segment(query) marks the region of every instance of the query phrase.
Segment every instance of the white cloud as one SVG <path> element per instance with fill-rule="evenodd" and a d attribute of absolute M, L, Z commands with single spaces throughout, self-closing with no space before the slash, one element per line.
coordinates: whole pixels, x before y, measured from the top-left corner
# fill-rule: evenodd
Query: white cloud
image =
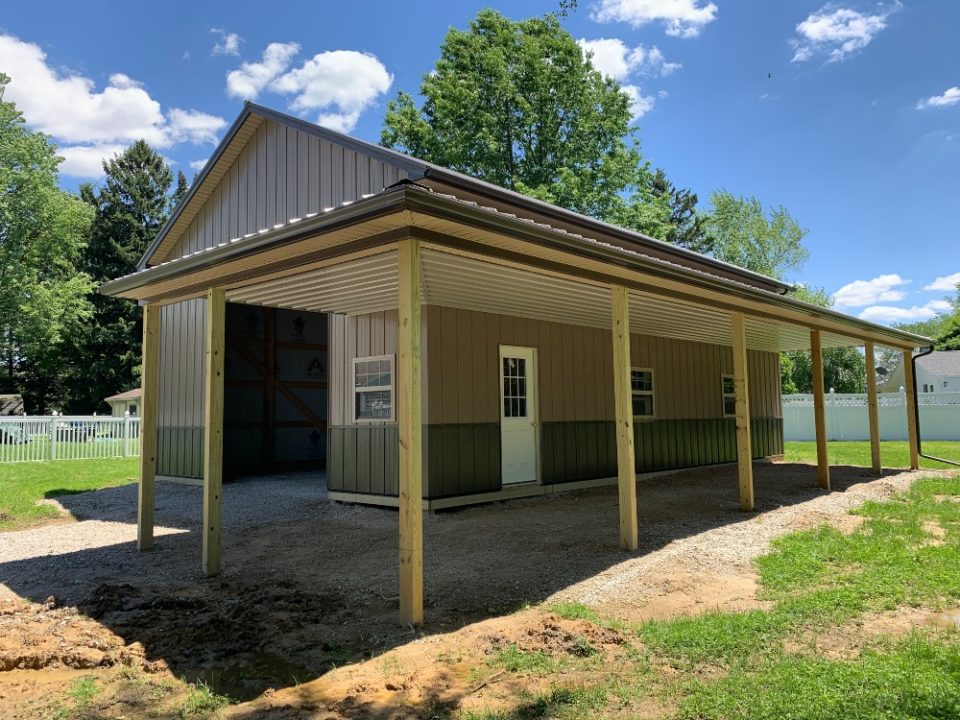
<path fill-rule="evenodd" d="M 218 36 L 218 40 L 215 43 L 210 54 L 217 55 L 224 55 L 239 56 L 239 50 L 242 39 L 237 33 L 229 33 L 222 29 L 218 28 L 211 28 L 210 32 Z"/>
<path fill-rule="evenodd" d="M 711 2 L 701 6 L 701 0 L 600 0 L 592 9 L 591 18 L 597 22 L 626 22 L 635 28 L 658 21 L 664 25 L 666 34 L 677 37 L 690 38 L 697 37 L 703 27 L 716 19 L 717 5 Z"/>
<path fill-rule="evenodd" d="M 804 62 L 818 55 L 826 55 L 829 62 L 843 61 L 849 56 L 865 48 L 887 25 L 887 18 L 901 6 L 899 0 L 895 4 L 886 8 L 880 7 L 875 14 L 862 13 L 856 10 L 829 4 L 814 12 L 796 26 L 797 37 L 790 41 L 795 53 L 791 62 Z"/>
<path fill-rule="evenodd" d="M 394 78 L 375 55 L 353 51 L 338 50 L 319 53 L 299 67 L 286 73 L 270 83 L 270 90 L 278 93 L 296 95 L 289 106 L 296 112 L 319 111 L 317 123 L 344 132 L 349 132 L 354 128 L 362 111 L 375 103 L 380 96 L 388 91 Z"/>
<path fill-rule="evenodd" d="M 882 302 L 896 302 L 906 298 L 906 293 L 901 288 L 910 282 L 897 274 L 885 274 L 869 280 L 857 280 L 843 286 L 833 294 L 833 300 L 838 307 L 854 308 L 867 306 Z"/>
<path fill-rule="evenodd" d="M 263 54 L 260 62 L 246 62 L 241 64 L 240 68 L 229 72 L 227 76 L 227 95 L 247 100 L 254 100 L 264 88 L 288 68 L 291 60 L 299 52 L 300 46 L 296 42 L 284 43 L 275 42 L 268 45 Z"/>
<path fill-rule="evenodd" d="M 99 144 L 95 145 L 81 145 L 58 148 L 57 154 L 64 158 L 59 168 L 62 173 L 73 177 L 94 179 L 103 176 L 102 164 L 104 160 L 112 157 L 125 149 L 127 145 L 115 144 Z"/>
<path fill-rule="evenodd" d="M 200 143 L 216 141 L 216 132 L 226 124 L 221 118 L 193 110 L 172 109 L 166 114 L 141 83 L 122 73 L 110 74 L 106 87 L 98 91 L 93 80 L 81 75 L 60 71 L 50 66 L 46 55 L 38 45 L 7 35 L 0 34 L 0 67 L 11 79 L 4 99 L 15 102 L 31 127 L 53 136 L 60 145 L 58 152 L 66 160 L 61 166 L 62 173 L 82 177 L 97 177 L 102 174 L 101 161 L 119 151 L 134 140 L 143 139 L 158 149 L 165 149 L 182 142 Z"/>
<path fill-rule="evenodd" d="M 908 308 L 878 305 L 865 308 L 859 315 L 861 319 L 873 322 L 890 324 L 892 323 L 913 322 L 928 320 L 951 309 L 951 304 L 941 300 L 934 300 L 922 306 L 915 306 Z"/>
<path fill-rule="evenodd" d="M 681 67 L 680 63 L 668 63 L 659 49 L 655 46 L 648 47 L 641 45 L 631 49 L 621 39 L 611 38 L 603 38 L 594 40 L 580 39 L 578 43 L 586 54 L 590 54 L 593 65 L 599 72 L 620 82 L 622 90 L 631 97 L 631 112 L 636 120 L 654 108 L 656 97 L 643 95 L 641 87 L 629 81 L 633 75 L 667 76 Z M 667 93 L 661 93 L 662 98 Z"/>
<path fill-rule="evenodd" d="M 189 166 L 198 173 L 207 165 L 208 159 L 199 159 L 197 160 L 190 161 Z"/>
<path fill-rule="evenodd" d="M 631 49 L 622 40 L 614 38 L 605 38 L 590 40 L 581 38 L 578 42 L 585 54 L 591 54 L 594 67 L 603 74 L 622 82 L 635 73 L 656 76 L 665 76 L 683 67 L 678 63 L 668 63 L 660 50 L 655 46 L 648 47 L 641 45 Z"/>
<path fill-rule="evenodd" d="M 216 144 L 218 139 L 218 132 L 226 126 L 226 122 L 223 118 L 194 110 L 185 110 L 177 108 L 171 108 L 167 115 L 168 124 L 167 131 L 171 143 L 188 142 L 195 144 Z"/>
<path fill-rule="evenodd" d="M 941 95 L 932 96 L 923 100 L 919 101 L 916 107 L 919 110 L 932 108 L 947 107 L 960 103 L 960 87 L 954 86 L 944 91 Z"/>
<path fill-rule="evenodd" d="M 926 291 L 938 291 L 951 292 L 955 291 L 960 283 L 960 271 L 949 275 L 938 277 L 931 283 L 922 288 Z"/>
<path fill-rule="evenodd" d="M 651 96 L 644 96 L 639 86 L 627 84 L 621 86 L 621 89 L 630 96 L 631 101 L 631 105 L 630 109 L 634 119 L 638 119 L 642 117 L 651 110 L 652 110 L 655 104 L 655 98 Z"/>

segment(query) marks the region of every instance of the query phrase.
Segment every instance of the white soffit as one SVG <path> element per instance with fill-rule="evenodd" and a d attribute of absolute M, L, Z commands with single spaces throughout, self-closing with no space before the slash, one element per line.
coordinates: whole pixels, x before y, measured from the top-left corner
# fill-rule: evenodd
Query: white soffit
<path fill-rule="evenodd" d="M 602 328 L 611 327 L 610 289 L 602 284 L 528 270 L 427 248 L 422 251 L 422 278 L 421 297 L 423 303 L 548 321 Z M 397 308 L 398 291 L 398 253 L 394 249 L 380 254 L 228 291 L 228 301 L 309 311 L 355 315 Z M 649 293 L 630 291 L 631 329 L 633 333 L 730 346 L 730 312 Z M 809 349 L 809 331 L 806 327 L 748 317 L 746 331 L 748 348 L 769 351 L 804 350 Z M 830 333 L 823 333 L 823 347 L 851 346 L 860 344 L 853 339 Z"/>

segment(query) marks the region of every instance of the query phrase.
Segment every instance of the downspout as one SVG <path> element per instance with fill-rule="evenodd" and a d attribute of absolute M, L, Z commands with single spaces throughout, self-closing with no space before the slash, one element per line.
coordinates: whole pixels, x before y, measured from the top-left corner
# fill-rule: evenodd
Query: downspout
<path fill-rule="evenodd" d="M 917 391 L 917 360 L 934 352 L 934 346 L 928 346 L 918 354 L 911 357 L 911 363 L 913 371 L 912 376 L 914 405 L 911 410 L 914 414 L 917 431 L 917 444 L 919 456 L 924 458 L 953 466 L 960 467 L 960 462 L 953 461 L 929 455 L 924 454 L 922 450 L 922 437 L 920 421 L 919 402 L 919 395 Z"/>

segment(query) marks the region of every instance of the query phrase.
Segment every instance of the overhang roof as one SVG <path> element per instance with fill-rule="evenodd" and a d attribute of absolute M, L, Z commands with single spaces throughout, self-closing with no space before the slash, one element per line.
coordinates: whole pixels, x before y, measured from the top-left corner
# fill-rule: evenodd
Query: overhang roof
<path fill-rule="evenodd" d="M 627 229 L 580 214 L 378 145 L 372 144 L 259 105 L 247 102 L 182 201 L 162 228 L 138 264 L 139 269 L 145 269 L 159 248 L 171 248 L 199 208 L 263 120 L 286 125 L 308 134 L 387 162 L 405 170 L 411 179 L 442 192 L 449 192 L 464 200 L 472 200 L 508 213 L 518 213 L 532 220 L 575 233 L 586 233 L 627 249 L 636 250 L 665 261 L 702 270 L 781 294 L 792 289 L 789 284 Z"/>
<path fill-rule="evenodd" d="M 929 344 L 928 338 L 871 323 L 718 275 L 664 260 L 645 253 L 605 242 L 451 195 L 406 180 L 384 191 L 305 218 L 296 218 L 269 230 L 251 234 L 132 274 L 105 284 L 102 289 L 104 293 L 134 298 L 150 296 L 139 291 L 156 283 L 217 266 L 229 260 L 254 255 L 266 249 L 347 226 L 357 227 L 368 219 L 378 219 L 380 229 L 405 225 L 424 237 L 463 230 L 464 236 L 511 236 L 556 251 L 561 250 L 592 261 L 643 272 L 647 275 L 760 304 L 772 313 L 779 311 L 810 318 L 810 325 L 821 323 L 852 339 L 862 336 L 888 341 L 899 347 Z M 397 218 L 392 224 L 382 222 L 387 217 Z"/>

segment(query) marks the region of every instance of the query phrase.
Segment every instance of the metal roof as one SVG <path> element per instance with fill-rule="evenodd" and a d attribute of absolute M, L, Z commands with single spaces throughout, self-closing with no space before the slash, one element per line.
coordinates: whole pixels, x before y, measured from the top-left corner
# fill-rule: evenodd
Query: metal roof
<path fill-rule="evenodd" d="M 607 262 L 748 299 L 759 300 L 769 306 L 803 312 L 811 317 L 837 322 L 849 327 L 851 338 L 856 338 L 858 329 L 916 345 L 930 344 L 928 338 L 871 323 L 740 282 L 614 245 L 471 201 L 466 201 L 448 193 L 440 193 L 407 180 L 395 186 L 357 201 L 304 218 L 295 218 L 269 230 L 250 234 L 132 274 L 105 284 L 101 289 L 108 294 L 121 294 L 135 288 L 147 286 L 159 280 L 215 265 L 229 258 L 248 254 L 273 245 L 321 232 L 342 222 L 359 222 L 378 213 L 408 211 L 415 227 L 431 229 L 433 224 L 442 232 L 451 222 L 468 230 L 480 228 L 487 232 L 498 232 L 535 240 L 558 250 L 572 251 Z"/>
<path fill-rule="evenodd" d="M 578 213 L 413 157 L 394 150 L 360 140 L 248 101 L 182 201 L 151 243 L 138 265 L 140 269 L 147 267 L 150 259 L 171 232 L 185 228 L 184 211 L 196 201 L 202 204 L 222 175 L 225 165 L 232 162 L 252 132 L 247 123 L 248 119 L 267 120 L 292 127 L 311 135 L 382 160 L 405 170 L 412 180 L 421 180 L 432 187 L 449 190 L 461 196 L 465 193 L 495 204 L 502 210 L 507 206 L 549 222 L 554 228 L 577 229 L 594 234 L 599 233 L 627 248 L 637 247 L 656 257 L 683 265 L 706 267 L 720 275 L 782 294 L 792 289 L 789 284 L 683 248 L 661 240 Z"/>

